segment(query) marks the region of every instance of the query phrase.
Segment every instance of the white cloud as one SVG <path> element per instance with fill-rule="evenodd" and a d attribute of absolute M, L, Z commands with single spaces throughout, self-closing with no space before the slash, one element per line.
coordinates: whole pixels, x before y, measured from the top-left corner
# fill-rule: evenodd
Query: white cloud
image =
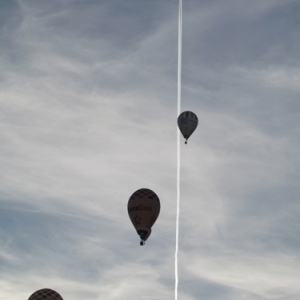
<path fill-rule="evenodd" d="M 89 0 L 84 4 L 71 1 L 32 4 L 21 0 L 20 7 L 10 11 L 16 18 L 12 25 L 6 18 L 4 34 L 1 104 L 1 218 L 1 299 L 26 299 L 33 291 L 46 286 L 57 290 L 66 299 L 126 299 L 137 297 L 144 299 L 164 299 L 174 297 L 174 272 L 176 189 L 177 4 L 162 2 L 149 3 L 113 1 L 106 5 Z M 296 267 L 299 229 L 296 213 L 298 189 L 297 174 L 299 142 L 296 125 L 298 121 L 298 66 L 293 64 L 298 43 L 292 40 L 295 15 L 289 15 L 296 2 L 290 1 L 283 5 L 281 1 L 222 3 L 184 3 L 182 109 L 195 111 L 200 123 L 186 146 L 181 138 L 181 203 L 179 253 L 179 296 L 185 300 L 200 299 L 295 299 L 300 293 L 296 279 L 299 275 Z M 161 199 L 161 213 L 145 246 L 139 247 L 139 239 L 127 215 L 127 200 L 133 192 L 142 187 L 152 188 Z M 273 34 L 271 25 L 276 25 L 278 36 Z"/>

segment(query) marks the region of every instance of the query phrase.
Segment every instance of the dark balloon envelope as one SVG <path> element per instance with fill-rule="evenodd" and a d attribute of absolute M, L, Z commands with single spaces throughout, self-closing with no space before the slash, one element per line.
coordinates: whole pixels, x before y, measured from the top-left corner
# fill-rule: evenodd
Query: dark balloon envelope
<path fill-rule="evenodd" d="M 177 123 L 180 130 L 184 138 L 186 139 L 185 144 L 187 144 L 187 141 L 192 134 L 195 130 L 196 129 L 198 124 L 198 120 L 197 115 L 190 111 L 184 111 L 178 116 Z"/>
<path fill-rule="evenodd" d="M 145 241 L 147 240 L 151 233 L 151 229 L 155 222 L 159 214 L 160 210 L 160 201 L 157 195 L 153 191 L 149 189 L 144 188 L 138 190 L 131 195 L 128 202 L 128 213 L 131 221 L 141 239 L 140 245 L 144 245 Z"/>
<path fill-rule="evenodd" d="M 41 289 L 35 292 L 30 296 L 28 300 L 63 300 L 63 299 L 60 294 L 53 290 L 52 289 L 44 288 L 45 289 Z"/>

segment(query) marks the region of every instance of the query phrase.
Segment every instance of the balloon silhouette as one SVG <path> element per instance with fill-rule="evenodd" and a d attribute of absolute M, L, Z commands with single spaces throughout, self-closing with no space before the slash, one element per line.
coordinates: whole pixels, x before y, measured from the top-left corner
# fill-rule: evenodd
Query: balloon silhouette
<path fill-rule="evenodd" d="M 184 138 L 186 139 L 185 144 L 187 144 L 187 141 L 189 137 L 190 137 L 197 127 L 198 123 L 198 120 L 197 115 L 190 111 L 185 111 L 180 114 L 177 120 L 178 126 Z"/>
<path fill-rule="evenodd" d="M 28 300 L 63 300 L 63 299 L 56 291 L 46 288 L 39 290 L 35 292 L 30 296 Z"/>
<path fill-rule="evenodd" d="M 159 214 L 160 210 L 160 201 L 157 195 L 150 189 L 142 188 L 133 193 L 129 199 L 128 204 L 128 213 L 131 221 L 141 239 L 140 244 L 141 246 L 145 244 L 145 242 L 151 233 L 151 228 L 155 222 Z"/>

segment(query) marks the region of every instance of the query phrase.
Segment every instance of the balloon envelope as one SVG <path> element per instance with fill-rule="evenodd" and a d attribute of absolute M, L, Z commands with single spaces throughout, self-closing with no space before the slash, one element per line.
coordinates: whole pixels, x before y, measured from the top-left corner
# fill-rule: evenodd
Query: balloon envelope
<path fill-rule="evenodd" d="M 180 114 L 177 120 L 178 126 L 183 136 L 186 140 L 185 144 L 186 143 L 187 143 L 188 138 L 190 137 L 197 127 L 198 123 L 198 120 L 197 115 L 190 111 L 185 111 Z"/>
<path fill-rule="evenodd" d="M 151 233 L 151 228 L 155 222 L 159 214 L 160 210 L 160 201 L 157 195 L 153 191 L 149 189 L 144 188 L 138 190 L 131 195 L 128 202 L 128 213 L 131 221 L 142 241 L 141 244 L 147 240 Z"/>
<path fill-rule="evenodd" d="M 35 292 L 30 296 L 28 300 L 63 300 L 63 299 L 56 291 L 46 288 L 39 290 Z"/>

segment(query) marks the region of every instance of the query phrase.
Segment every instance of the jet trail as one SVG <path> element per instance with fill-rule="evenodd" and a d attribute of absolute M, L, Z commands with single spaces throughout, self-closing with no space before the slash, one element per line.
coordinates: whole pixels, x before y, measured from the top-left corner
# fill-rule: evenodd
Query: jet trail
<path fill-rule="evenodd" d="M 180 132 L 177 128 L 177 205 L 176 228 L 176 236 L 175 259 L 175 300 L 179 299 L 178 298 L 178 252 L 179 230 L 179 225 L 180 203 Z M 177 103 L 177 116 L 179 116 L 181 108 L 181 77 L 182 43 L 182 0 L 179 0 L 179 4 L 178 25 L 178 80 Z"/>

